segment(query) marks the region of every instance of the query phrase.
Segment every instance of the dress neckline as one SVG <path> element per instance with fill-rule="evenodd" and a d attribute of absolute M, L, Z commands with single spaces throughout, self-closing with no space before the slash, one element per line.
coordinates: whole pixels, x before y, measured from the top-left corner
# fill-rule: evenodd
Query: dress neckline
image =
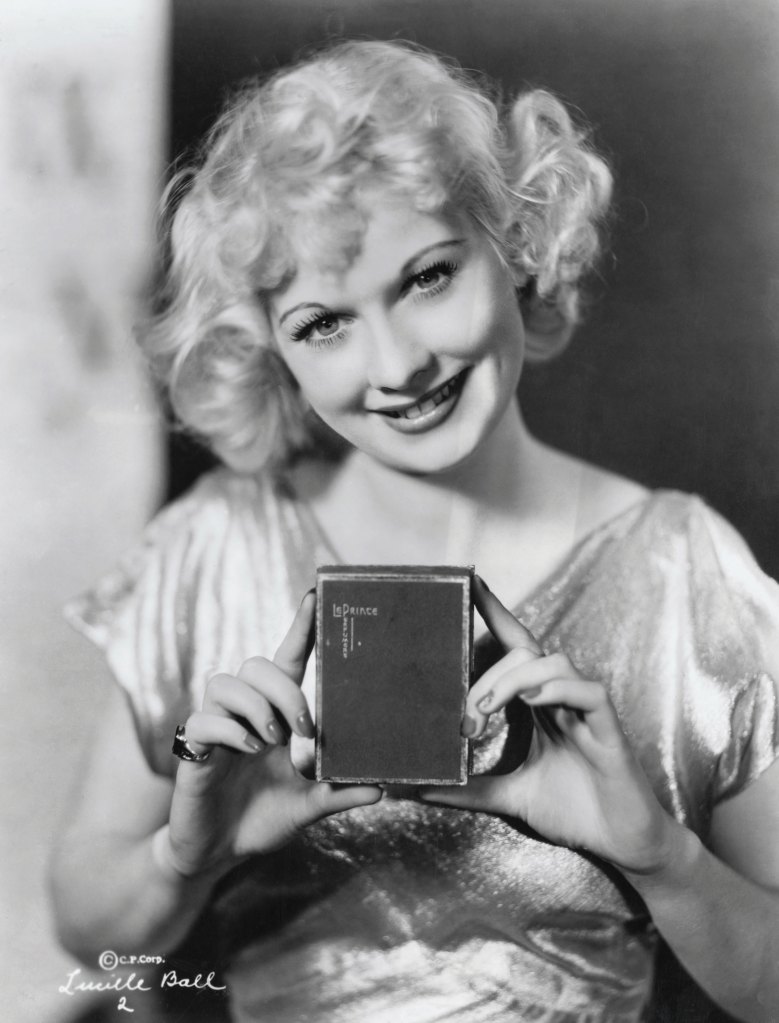
<path fill-rule="evenodd" d="M 621 510 L 609 516 L 581 536 L 553 568 L 531 589 L 527 595 L 511 608 L 512 613 L 520 619 L 524 617 L 523 613 L 533 606 L 541 603 L 555 588 L 557 582 L 562 576 L 567 574 L 579 563 L 586 558 L 592 559 L 609 542 L 626 536 L 665 492 L 655 489 L 637 499 Z"/>
<path fill-rule="evenodd" d="M 518 602 L 509 609 L 519 618 L 523 618 L 522 612 L 543 599 L 554 587 L 556 580 L 570 569 L 584 554 L 591 554 L 616 534 L 624 535 L 635 521 L 639 520 L 666 491 L 660 490 L 651 490 L 619 511 L 609 516 L 580 537 L 553 568 Z M 320 524 L 308 501 L 299 494 L 289 474 L 285 474 L 284 485 L 295 508 L 300 522 L 306 534 L 311 537 L 314 543 L 317 564 L 343 565 L 344 561 L 338 555 Z"/>

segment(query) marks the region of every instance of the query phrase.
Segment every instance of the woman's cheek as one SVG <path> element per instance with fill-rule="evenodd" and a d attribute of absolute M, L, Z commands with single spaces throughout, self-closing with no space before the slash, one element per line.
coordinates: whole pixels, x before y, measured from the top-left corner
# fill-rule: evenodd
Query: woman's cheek
<path fill-rule="evenodd" d="M 512 368 L 519 369 L 523 360 L 524 352 L 524 326 L 518 303 L 513 289 L 501 290 L 494 293 L 492 302 L 481 303 L 479 308 L 474 310 L 474 336 L 478 337 L 478 344 L 481 355 L 493 357 L 507 371 Z"/>
<path fill-rule="evenodd" d="M 295 365 L 289 365 L 304 396 L 312 407 L 325 418 L 330 415 L 353 410 L 362 406 L 364 397 L 363 390 L 355 379 L 351 362 L 348 358 L 339 358 L 339 352 L 324 351 L 304 354 L 303 358 L 299 360 L 297 371 Z"/>
<path fill-rule="evenodd" d="M 512 291 L 497 287 L 487 272 L 479 276 L 475 286 L 465 291 L 448 307 L 446 316 L 437 324 L 432 324 L 446 352 L 460 358 L 481 358 L 496 354 L 510 339 L 515 340 L 517 328 L 521 330 L 521 321 L 517 304 Z"/>

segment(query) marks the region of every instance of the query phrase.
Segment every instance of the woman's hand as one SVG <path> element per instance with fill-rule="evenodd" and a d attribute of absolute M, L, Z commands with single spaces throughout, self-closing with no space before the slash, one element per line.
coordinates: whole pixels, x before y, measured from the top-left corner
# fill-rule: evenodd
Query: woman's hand
<path fill-rule="evenodd" d="M 171 807 L 169 830 L 170 852 L 176 869 L 185 876 L 225 869 L 245 854 L 269 852 L 287 843 L 302 827 L 330 814 L 379 801 L 382 791 L 374 786 L 337 787 L 304 779 L 291 762 L 286 732 L 281 722 L 302 737 L 312 738 L 315 729 L 300 686 L 313 643 L 315 597 L 311 591 L 304 598 L 289 631 L 272 661 L 259 657 L 248 660 L 236 676 L 218 675 L 209 681 L 202 710 L 191 715 L 185 726 L 186 739 L 196 752 L 212 751 L 206 762 L 180 762 Z"/>
<path fill-rule="evenodd" d="M 589 851 L 628 871 L 644 874 L 661 870 L 674 855 L 677 832 L 675 823 L 659 804 L 641 768 L 632 753 L 607 692 L 600 683 L 583 679 L 563 654 L 543 656 L 534 638 L 477 577 L 474 601 L 488 628 L 508 652 L 477 681 L 468 696 L 463 732 L 473 739 L 481 735 L 490 715 L 518 697 L 533 710 L 534 731 L 527 759 L 518 769 L 504 776 L 474 776 L 465 787 L 428 788 L 422 794 L 428 801 L 517 817 L 552 842 Z"/>

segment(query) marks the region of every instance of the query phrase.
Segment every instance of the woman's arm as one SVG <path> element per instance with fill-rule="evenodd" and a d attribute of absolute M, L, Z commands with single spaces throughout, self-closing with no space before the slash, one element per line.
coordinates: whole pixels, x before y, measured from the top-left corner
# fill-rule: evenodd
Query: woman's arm
<path fill-rule="evenodd" d="M 645 875 L 626 872 L 627 877 L 645 900 L 656 925 L 687 970 L 718 1004 L 739 1019 L 772 1023 L 779 1018 L 779 763 L 775 763 L 743 792 L 715 808 L 710 836 L 711 852 L 691 831 L 675 824 L 676 852 L 665 867 Z"/>
<path fill-rule="evenodd" d="M 463 731 L 475 738 L 482 732 L 489 716 L 516 697 L 532 708 L 536 726 L 527 760 L 509 775 L 473 777 L 466 787 L 423 790 L 422 796 L 432 801 L 518 817 L 554 843 L 587 850 L 618 867 L 645 899 L 658 929 L 694 978 L 728 1012 L 752 1023 L 774 1023 L 779 1017 L 779 766 L 775 765 L 741 794 L 716 809 L 709 852 L 694 834 L 673 819 L 659 803 L 630 748 L 608 694 L 602 684 L 582 678 L 562 653 L 544 657 L 532 637 L 487 589 L 477 583 L 474 600 L 486 623 L 508 652 L 475 683 L 468 697 Z"/>
<path fill-rule="evenodd" d="M 106 714 L 99 724 L 85 769 L 79 777 L 72 807 L 66 812 L 60 837 L 51 862 L 51 883 L 58 933 L 66 949 L 93 967 L 100 952 L 108 948 L 119 953 L 159 954 L 179 944 L 203 908 L 217 875 L 188 879 L 165 863 L 166 837 L 164 830 L 154 849 L 155 835 L 167 825 L 173 788 L 172 783 L 152 773 L 143 758 L 127 702 L 115 685 Z"/>
<path fill-rule="evenodd" d="M 152 954 L 176 946 L 203 908 L 215 881 L 246 856 L 267 853 L 288 843 L 300 829 L 330 814 L 379 801 L 381 789 L 367 785 L 336 786 L 306 779 L 293 766 L 284 728 L 303 736 L 313 735 L 313 723 L 300 685 L 313 643 L 315 598 L 313 590 L 305 596 L 289 630 L 272 661 L 259 656 L 246 661 L 236 676 L 216 675 L 208 683 L 202 709 L 188 716 L 186 737 L 196 751 L 209 754 L 203 761 L 181 761 L 174 785 L 153 775 L 145 764 L 128 712 L 117 695 L 99 731 L 84 785 L 53 864 L 54 903 L 63 944 L 85 960 L 106 948 Z"/>

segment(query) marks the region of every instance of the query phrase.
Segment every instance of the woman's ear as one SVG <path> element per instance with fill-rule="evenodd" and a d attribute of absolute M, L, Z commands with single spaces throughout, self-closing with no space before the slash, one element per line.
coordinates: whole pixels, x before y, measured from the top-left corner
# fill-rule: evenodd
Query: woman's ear
<path fill-rule="evenodd" d="M 552 358 L 564 350 L 571 338 L 576 324 L 564 313 L 557 298 L 553 296 L 545 297 L 538 294 L 535 277 L 528 277 L 527 281 L 517 289 L 517 293 L 525 331 L 526 356 L 530 362 L 541 362 Z"/>

